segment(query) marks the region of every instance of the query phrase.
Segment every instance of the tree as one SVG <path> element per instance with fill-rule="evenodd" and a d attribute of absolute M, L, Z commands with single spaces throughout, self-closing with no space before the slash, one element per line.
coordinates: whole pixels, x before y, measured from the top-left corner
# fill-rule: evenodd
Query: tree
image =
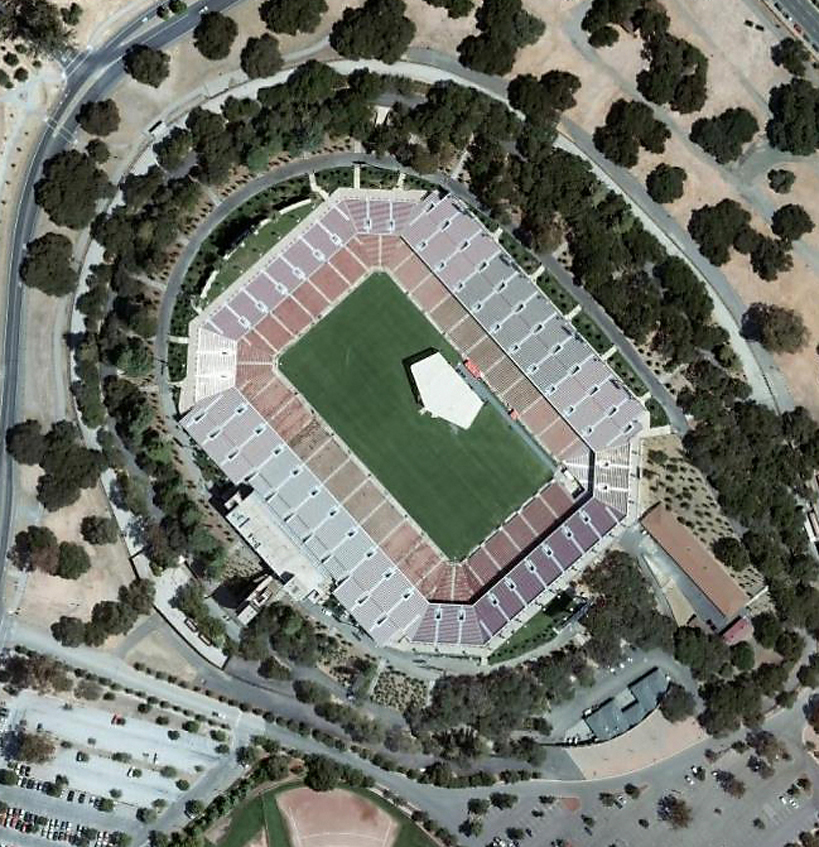
<path fill-rule="evenodd" d="M 20 569 L 36 570 L 49 574 L 56 574 L 59 567 L 59 545 L 56 537 L 52 531 L 46 527 L 32 525 L 17 534 L 11 554 L 12 558 Z"/>
<path fill-rule="evenodd" d="M 811 155 L 819 146 L 819 90 L 804 79 L 794 78 L 790 82 L 773 88 L 769 96 L 769 108 L 772 116 L 767 126 L 767 133 L 769 141 L 773 147 L 800 155 Z"/>
<path fill-rule="evenodd" d="M 257 38 L 252 37 L 248 39 L 240 57 L 240 65 L 249 78 L 253 79 L 271 76 L 281 69 L 283 63 L 277 39 L 266 33 Z"/>
<path fill-rule="evenodd" d="M 106 143 L 100 139 L 95 138 L 88 141 L 85 150 L 86 154 L 97 164 L 103 164 L 109 160 L 110 156 L 110 151 Z"/>
<path fill-rule="evenodd" d="M 664 123 L 655 118 L 652 109 L 644 103 L 620 99 L 610 106 L 604 126 L 597 128 L 593 135 L 594 144 L 600 152 L 616 164 L 630 168 L 637 164 L 640 147 L 655 153 L 663 153 L 670 132 Z"/>
<path fill-rule="evenodd" d="M 66 236 L 56 233 L 47 233 L 26 244 L 26 252 L 20 267 L 20 277 L 25 284 L 51 296 L 61 297 L 74 291 L 78 281 L 78 275 L 73 259 L 73 245 Z"/>
<path fill-rule="evenodd" d="M 203 802 L 197 799 L 191 799 L 186 802 L 185 807 L 185 813 L 192 818 L 196 817 L 202 813 L 205 807 Z"/>
<path fill-rule="evenodd" d="M 71 542 L 61 542 L 59 546 L 59 561 L 57 575 L 65 579 L 76 579 L 85 573 L 90 569 L 91 565 L 90 559 L 85 549 L 82 545 Z"/>
<path fill-rule="evenodd" d="M 759 124 L 753 114 L 744 108 L 729 108 L 713 118 L 701 118 L 694 122 L 690 134 L 691 140 L 716 159 L 717 163 L 724 164 L 737 159 L 741 154 L 743 145 L 749 142 L 759 129 Z"/>
<path fill-rule="evenodd" d="M 116 102 L 110 99 L 99 101 L 87 101 L 80 108 L 77 115 L 77 121 L 84 130 L 91 135 L 106 136 L 116 131 L 120 123 L 120 116 Z"/>
<path fill-rule="evenodd" d="M 780 272 L 790 270 L 793 264 L 790 249 L 790 241 L 768 237 L 754 232 L 750 252 L 751 264 L 754 271 L 762 280 L 771 281 L 777 279 Z M 734 244 L 739 250 L 739 243 Z"/>
<path fill-rule="evenodd" d="M 468 799 L 467 807 L 470 814 L 475 815 L 484 815 L 489 811 L 490 803 L 486 798 L 480 798 L 476 797 Z"/>
<path fill-rule="evenodd" d="M 153 148 L 160 166 L 167 171 L 173 171 L 180 167 L 190 153 L 193 145 L 192 133 L 187 128 L 175 127 L 160 141 L 155 144 Z"/>
<path fill-rule="evenodd" d="M 701 253 L 713 264 L 718 266 L 726 263 L 730 255 L 730 249 L 736 237 L 750 221 L 750 213 L 733 200 L 727 198 L 712 206 L 704 206 L 692 211 L 688 225 L 688 232 L 697 243 Z"/>
<path fill-rule="evenodd" d="M 753 669 L 755 662 L 753 647 L 748 643 L 743 641 L 731 646 L 730 651 L 732 664 L 740 671 L 749 671 Z"/>
<path fill-rule="evenodd" d="M 54 638 L 64 646 L 73 647 L 79 646 L 85 642 L 85 624 L 79 618 L 67 616 L 61 616 L 51 627 L 51 632 Z"/>
<path fill-rule="evenodd" d="M 139 82 L 153 87 L 157 89 L 168 76 L 170 71 L 170 56 L 162 51 L 156 50 L 146 45 L 132 45 L 123 57 L 123 62 L 126 72 Z"/>
<path fill-rule="evenodd" d="M 515 77 L 509 84 L 508 91 L 509 102 L 512 107 L 523 112 L 528 120 L 537 123 L 552 123 L 557 121 L 562 113 L 576 104 L 575 95 L 582 85 L 579 78 L 570 73 L 557 70 L 549 70 L 538 79 L 528 74 Z"/>
<path fill-rule="evenodd" d="M 667 690 L 660 703 L 660 710 L 665 718 L 672 722 L 678 722 L 684 720 L 692 715 L 695 709 L 695 701 L 693 696 L 688 690 L 674 682 L 670 682 Z"/>
<path fill-rule="evenodd" d="M 684 192 L 684 185 L 687 175 L 683 168 L 669 165 L 665 163 L 659 163 L 648 175 L 646 181 L 646 187 L 649 194 L 654 201 L 660 203 L 670 203 L 682 197 Z"/>
<path fill-rule="evenodd" d="M 789 241 L 794 241 L 813 231 L 814 225 L 807 211 L 799 204 L 786 204 L 775 211 L 772 218 L 772 230 L 778 236 Z"/>
<path fill-rule="evenodd" d="M 808 332 L 800 315 L 793 310 L 775 305 L 758 302 L 750 306 L 743 317 L 742 331 L 744 336 L 758 341 L 765 347 L 773 352 L 795 353 L 806 343 Z"/>
<path fill-rule="evenodd" d="M 194 44 L 199 52 L 206 58 L 214 61 L 226 58 L 230 53 L 232 45 L 238 34 L 238 26 L 232 18 L 215 11 L 202 12 L 199 22 L 193 32 Z"/>
<path fill-rule="evenodd" d="M 43 175 L 34 188 L 35 201 L 48 215 L 55 224 L 73 229 L 82 229 L 90 223 L 96 212 L 96 204 L 101 198 L 111 195 L 113 190 L 105 174 L 87 154 L 74 150 L 65 150 L 48 159 L 43 166 Z"/>
<path fill-rule="evenodd" d="M 119 537 L 118 524 L 114 518 L 102 516 L 86 516 L 82 519 L 81 526 L 81 533 L 84 540 L 93 545 L 111 544 L 117 541 Z"/>
<path fill-rule="evenodd" d="M 404 15 L 406 6 L 403 0 L 365 0 L 362 7 L 345 9 L 340 19 L 333 25 L 330 35 L 330 45 L 343 56 L 354 59 L 369 58 L 391 63 L 397 61 L 409 45 L 415 34 L 415 24 Z"/>
<path fill-rule="evenodd" d="M 547 29 L 541 20 L 527 11 L 520 0 L 484 0 L 476 13 L 476 23 L 480 34 L 467 36 L 458 46 L 459 59 L 463 65 L 477 71 L 490 74 L 502 75 L 511 71 L 518 49 L 537 41 Z"/>
<path fill-rule="evenodd" d="M 56 750 L 54 742 L 47 734 L 40 732 L 32 733 L 24 731 L 18 731 L 14 740 L 15 755 L 19 760 L 38 764 L 44 764 L 54 758 Z"/>
<path fill-rule="evenodd" d="M 771 54 L 773 62 L 778 66 L 784 67 L 788 72 L 795 76 L 804 76 L 810 59 L 810 53 L 801 41 L 789 36 L 772 47 Z"/>
<path fill-rule="evenodd" d="M 505 792 L 492 792 L 489 798 L 493 807 L 500 809 L 508 809 L 513 807 L 519 801 L 517 795 Z"/>
<path fill-rule="evenodd" d="M 791 190 L 796 178 L 792 171 L 785 169 L 772 169 L 767 173 L 769 187 L 777 193 L 786 194 Z"/>
<path fill-rule="evenodd" d="M 28 419 L 12 426 L 6 431 L 6 448 L 9 454 L 20 464 L 31 465 L 39 464 L 45 451 L 46 441 L 39 422 L 32 419 Z"/>
<path fill-rule="evenodd" d="M 295 35 L 299 32 L 313 32 L 318 26 L 322 17 L 328 8 L 325 0 L 264 0 L 259 9 L 259 14 L 266 27 L 273 32 L 280 32 Z"/>
<path fill-rule="evenodd" d="M 690 825 L 692 817 L 690 806 L 682 799 L 671 794 L 662 796 L 658 804 L 658 818 L 668 823 L 674 829 L 686 828 Z"/>

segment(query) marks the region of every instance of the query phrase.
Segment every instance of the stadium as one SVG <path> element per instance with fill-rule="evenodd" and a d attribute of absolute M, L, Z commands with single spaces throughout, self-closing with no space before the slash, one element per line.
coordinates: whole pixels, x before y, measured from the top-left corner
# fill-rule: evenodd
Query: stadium
<path fill-rule="evenodd" d="M 188 368 L 180 399 L 184 428 L 245 496 L 228 518 L 280 578 L 299 573 L 293 596 L 321 597 L 328 589 L 375 642 L 407 649 L 484 653 L 494 648 L 580 574 L 634 515 L 629 489 L 636 481 L 640 434 L 648 427 L 648 411 L 546 296 L 469 209 L 450 195 L 415 190 L 337 189 L 231 286 L 197 315 L 189 327 Z M 288 541 L 276 554 L 261 538 L 267 524 Z"/>

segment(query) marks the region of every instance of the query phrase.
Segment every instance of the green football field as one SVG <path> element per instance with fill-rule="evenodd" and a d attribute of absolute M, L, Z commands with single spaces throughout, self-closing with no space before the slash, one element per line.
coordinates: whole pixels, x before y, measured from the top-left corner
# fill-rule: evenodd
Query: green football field
<path fill-rule="evenodd" d="M 485 404 L 469 430 L 462 430 L 418 412 L 403 361 L 429 348 L 437 349 L 453 364 L 459 356 L 388 275 L 375 273 L 283 355 L 279 368 L 448 557 L 459 560 L 550 478 L 550 469 L 512 428 L 502 411 Z"/>

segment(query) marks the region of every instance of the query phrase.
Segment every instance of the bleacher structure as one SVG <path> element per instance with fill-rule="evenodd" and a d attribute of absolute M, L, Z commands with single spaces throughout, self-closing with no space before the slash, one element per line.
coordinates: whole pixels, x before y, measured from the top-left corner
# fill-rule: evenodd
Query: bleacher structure
<path fill-rule="evenodd" d="M 271 516 L 300 546 L 358 624 L 377 642 L 405 648 L 484 653 L 493 648 L 573 580 L 635 514 L 629 491 L 635 487 L 638 438 L 648 425 L 648 411 L 463 203 L 451 196 L 417 191 L 339 189 L 190 323 L 187 375 L 181 391 L 183 425 L 234 484 L 251 487 L 263 500 Z M 278 356 L 375 270 L 386 271 L 558 465 L 556 476 L 515 512 L 462 562 L 451 562 L 276 369 Z"/>

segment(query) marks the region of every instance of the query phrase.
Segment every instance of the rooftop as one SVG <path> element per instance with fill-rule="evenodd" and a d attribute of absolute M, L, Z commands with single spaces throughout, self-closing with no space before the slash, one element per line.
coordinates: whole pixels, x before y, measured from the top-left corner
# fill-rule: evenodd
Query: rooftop
<path fill-rule="evenodd" d="M 728 619 L 734 618 L 749 600 L 745 593 L 727 570 L 701 541 L 670 512 L 658 503 L 643 516 L 642 523 L 645 529 L 722 615 Z"/>

